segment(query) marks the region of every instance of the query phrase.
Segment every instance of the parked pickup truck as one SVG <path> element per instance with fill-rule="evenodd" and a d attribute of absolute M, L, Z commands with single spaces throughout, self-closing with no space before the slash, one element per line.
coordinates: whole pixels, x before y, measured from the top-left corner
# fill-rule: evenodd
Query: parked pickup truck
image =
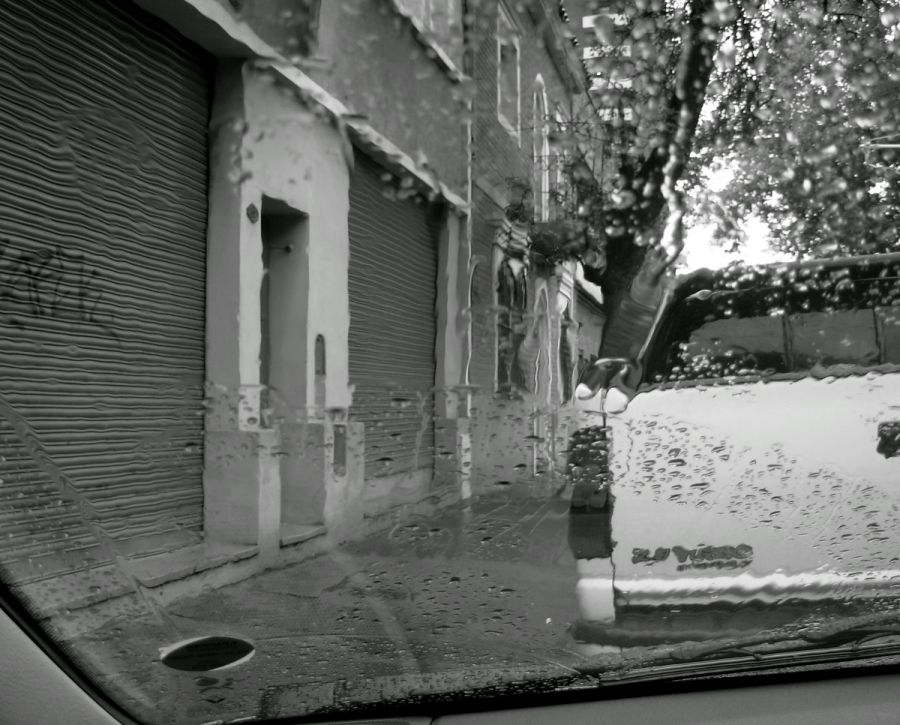
<path fill-rule="evenodd" d="M 756 267 L 734 266 L 690 280 L 691 289 L 676 285 L 673 300 L 659 317 L 643 358 L 640 385 L 625 409 L 614 415 L 599 410 L 599 394 L 584 402 L 570 447 L 568 473 L 572 488 L 570 543 L 579 565 L 578 597 L 581 619 L 575 634 L 594 644 L 643 634 L 637 639 L 719 636 L 725 628 L 760 627 L 762 612 L 783 616 L 792 608 L 889 599 L 900 591 L 900 253 Z M 710 603 L 721 612 L 710 618 Z M 747 606 L 759 616 L 746 617 Z"/>

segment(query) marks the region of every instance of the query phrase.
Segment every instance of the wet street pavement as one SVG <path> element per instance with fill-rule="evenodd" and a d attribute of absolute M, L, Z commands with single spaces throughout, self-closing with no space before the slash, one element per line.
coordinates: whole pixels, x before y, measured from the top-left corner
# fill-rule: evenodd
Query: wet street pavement
<path fill-rule="evenodd" d="M 112 623 L 77 642 L 78 649 L 96 652 L 98 669 L 117 673 L 104 683 L 133 699 L 138 714 L 162 721 L 175 717 L 200 722 L 311 711 L 340 702 L 364 701 L 416 691 L 432 691 L 526 678 L 530 674 L 567 674 L 579 655 L 574 651 L 568 629 L 577 617 L 575 560 L 567 543 L 568 501 L 557 497 L 523 497 L 509 492 L 483 498 L 468 509 L 455 509 L 433 517 L 406 521 L 363 541 L 351 543 L 306 562 L 275 570 L 170 606 L 163 625 L 150 616 Z M 174 671 L 159 663 L 159 649 L 180 640 L 207 634 L 229 635 L 251 639 L 257 650 L 248 662 L 213 673 Z"/>
<path fill-rule="evenodd" d="M 345 544 L 328 553 L 178 602 L 161 612 L 119 619 L 73 641 L 74 651 L 91 655 L 83 663 L 143 721 L 207 723 L 328 711 L 338 704 L 345 706 L 554 678 L 579 686 L 595 682 L 578 670 L 589 662 L 604 667 L 640 666 L 648 645 L 684 641 L 687 648 L 679 657 L 723 648 L 719 636 L 726 638 L 726 649 L 768 640 L 764 630 L 811 618 L 823 624 L 827 615 L 839 623 L 852 616 L 896 615 L 896 602 L 881 610 L 844 603 L 830 614 L 819 606 L 732 609 L 692 612 L 663 608 L 649 612 L 616 611 L 615 628 L 603 629 L 579 620 L 576 598 L 577 570 L 569 539 L 582 552 L 589 528 L 572 537 L 568 499 L 551 495 L 526 495 L 508 488 L 468 506 L 404 521 L 364 540 Z M 215 671 L 179 671 L 161 664 L 161 650 L 183 640 L 207 635 L 229 636 L 249 640 L 256 650 L 249 660 Z M 685 640 L 706 640 L 711 634 L 718 639 L 707 644 Z M 605 642 L 601 655 L 594 645 Z"/>

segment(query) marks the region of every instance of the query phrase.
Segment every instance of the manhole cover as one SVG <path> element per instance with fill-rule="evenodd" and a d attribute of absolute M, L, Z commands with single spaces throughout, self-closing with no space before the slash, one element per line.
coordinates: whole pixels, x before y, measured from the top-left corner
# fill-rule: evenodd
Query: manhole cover
<path fill-rule="evenodd" d="M 185 671 L 211 671 L 238 664 L 249 659 L 253 654 L 256 648 L 248 641 L 240 638 L 227 636 L 205 636 L 177 643 L 161 650 L 160 659 L 163 664 L 170 668 Z"/>

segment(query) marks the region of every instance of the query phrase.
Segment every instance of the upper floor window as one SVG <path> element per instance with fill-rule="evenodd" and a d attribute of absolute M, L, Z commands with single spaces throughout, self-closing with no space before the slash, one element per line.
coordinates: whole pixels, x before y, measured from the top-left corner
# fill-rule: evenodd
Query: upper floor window
<path fill-rule="evenodd" d="M 498 10 L 497 41 L 497 112 L 499 121 L 518 140 L 520 136 L 520 120 L 521 112 L 520 89 L 521 85 L 520 70 L 520 41 L 513 19 L 505 8 L 501 5 Z"/>
<path fill-rule="evenodd" d="M 534 217 L 535 221 L 548 221 L 550 216 L 550 155 L 547 118 L 547 101 L 543 81 L 538 75 L 533 96 L 533 129 L 532 136 L 533 142 L 532 159 L 533 163 Z"/>
<path fill-rule="evenodd" d="M 566 159 L 564 150 L 550 151 L 550 162 L 548 172 L 551 179 L 551 188 L 548 195 L 551 215 L 554 219 L 564 218 L 568 197 L 567 179 L 565 175 Z M 554 133 L 561 135 L 566 134 L 564 118 L 558 106 L 553 115 L 553 121 L 552 125 Z M 548 150 L 550 145 L 548 139 Z"/>

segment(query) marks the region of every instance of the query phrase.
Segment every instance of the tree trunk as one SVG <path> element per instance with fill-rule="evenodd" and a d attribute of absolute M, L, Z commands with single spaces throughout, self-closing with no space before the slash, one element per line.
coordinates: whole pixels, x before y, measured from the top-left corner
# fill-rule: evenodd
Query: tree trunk
<path fill-rule="evenodd" d="M 665 221 L 663 214 L 667 204 L 666 192 L 674 193 L 675 184 L 682 176 L 691 153 L 701 110 L 712 71 L 720 33 L 718 27 L 710 22 L 714 0 L 692 0 L 685 23 L 675 85 L 668 97 L 664 116 L 666 132 L 665 140 L 644 159 L 624 160 L 620 168 L 620 178 L 629 180 L 627 187 L 639 201 L 627 209 L 604 209 L 605 228 L 616 230 L 616 236 L 608 236 L 606 249 L 607 263 L 604 271 L 585 268 L 585 279 L 600 285 L 604 294 L 604 306 L 608 319 L 612 319 L 643 263 L 649 246 L 635 243 L 636 238 L 659 240 Z"/>

